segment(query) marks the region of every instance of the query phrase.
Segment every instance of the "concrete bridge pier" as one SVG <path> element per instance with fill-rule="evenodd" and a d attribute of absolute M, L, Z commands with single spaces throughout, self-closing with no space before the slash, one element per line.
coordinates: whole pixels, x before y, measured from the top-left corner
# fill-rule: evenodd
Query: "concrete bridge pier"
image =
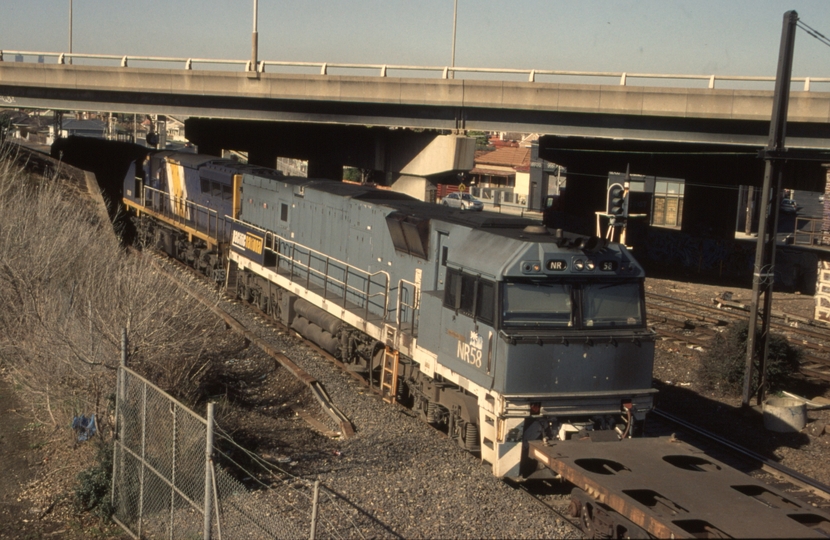
<path fill-rule="evenodd" d="M 394 185 L 399 179 L 403 179 L 404 192 L 423 200 L 428 198 L 430 185 L 435 179 L 472 169 L 474 163 L 475 139 L 462 135 L 420 130 L 373 128 L 362 126 L 206 119 L 190 118 L 185 122 L 187 138 L 199 146 L 200 152 L 220 155 L 221 149 L 231 149 L 249 152 L 249 163 L 272 168 L 276 166 L 276 156 L 308 160 L 308 177 L 342 180 L 342 167 L 347 166 L 373 171 L 370 180 L 383 185 Z"/>

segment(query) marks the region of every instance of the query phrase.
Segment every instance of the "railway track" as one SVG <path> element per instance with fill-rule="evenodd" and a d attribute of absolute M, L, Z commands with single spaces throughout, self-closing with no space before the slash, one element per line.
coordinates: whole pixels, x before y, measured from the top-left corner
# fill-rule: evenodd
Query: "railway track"
<path fill-rule="evenodd" d="M 830 511 L 830 486 L 769 459 L 757 453 L 670 413 L 656 408 L 652 413 L 660 423 L 682 430 L 684 438 L 694 441 L 694 445 L 720 460 L 745 473 L 764 473 L 760 477 L 780 490 L 790 492 L 811 506 Z M 768 476 L 772 481 L 766 480 Z"/>
<path fill-rule="evenodd" d="M 762 462 L 762 469 L 775 476 L 763 479 L 777 489 L 795 493 L 800 498 L 805 498 L 805 494 L 811 494 L 810 504 L 822 508 L 830 507 L 830 493 L 826 487 L 793 471 L 789 471 L 756 455 L 744 452 L 739 459 L 722 457 L 729 452 L 722 449 L 712 450 L 725 442 L 714 438 L 703 430 L 665 413 L 658 413 L 662 421 L 681 426 L 672 433 L 680 431 L 684 440 L 707 439 L 705 451 L 717 455 L 720 460 L 741 471 L 750 472 L 759 467 L 753 463 Z M 554 514 L 563 527 L 569 528 L 572 534 L 582 531 L 579 516 L 573 516 L 575 506 L 567 500 L 572 486 L 562 480 L 553 479 L 537 482 L 532 485 L 519 485 L 520 489 Z M 694 320 L 699 321 L 710 336 L 717 332 L 716 328 L 725 326 L 739 319 L 741 315 L 727 312 L 720 317 L 714 316 L 720 313 L 709 308 L 698 313 L 682 311 L 686 304 L 698 309 L 699 304 L 674 300 L 675 307 L 668 305 L 664 312 L 675 317 L 691 313 Z M 379 395 L 378 388 L 359 375 L 351 371 L 330 355 L 312 343 L 303 339 L 304 345 L 336 365 L 355 382 L 368 391 Z M 253 341 L 258 339 L 244 328 L 231 315 L 220 311 L 216 313 L 223 318 L 227 324 Z M 254 315 L 268 321 L 273 326 L 279 328 L 279 323 L 273 322 L 254 306 L 234 300 L 237 305 L 242 305 Z M 156 261 L 168 261 L 186 272 L 199 274 L 189 267 L 159 254 Z M 193 295 L 216 311 L 216 303 L 197 291 Z M 291 360 L 286 357 L 280 361 L 280 351 L 274 351 L 274 359 L 287 366 L 291 366 Z M 326 396 L 320 400 L 324 410 L 336 409 Z M 341 415 L 330 415 L 331 419 L 343 426 L 344 421 L 351 427 L 350 423 Z M 311 426 L 320 431 L 322 426 Z M 687 341 L 688 336 L 678 334 Z M 205 282 L 201 282 L 203 286 L 208 286 Z M 188 290 L 195 289 L 191 285 Z M 733 452 L 741 450 L 729 449 Z M 299 377 L 304 376 L 298 371 Z"/>
<path fill-rule="evenodd" d="M 722 299 L 714 298 L 711 305 L 654 293 L 646 293 L 646 302 L 649 322 L 663 339 L 668 339 L 704 349 L 708 348 L 716 335 L 729 325 L 748 320 L 747 307 L 742 304 Z M 784 336 L 791 344 L 802 349 L 801 371 L 805 376 L 822 381 L 830 381 L 830 329 L 825 325 L 796 316 L 774 311 L 771 326 L 773 331 Z"/>
<path fill-rule="evenodd" d="M 246 311 L 252 318 L 260 320 L 264 325 L 282 333 L 289 334 L 302 343 L 302 347 L 323 359 L 327 363 L 336 366 L 336 372 L 348 379 L 352 392 L 371 395 L 380 408 L 393 410 L 394 415 L 404 414 L 415 420 L 416 413 L 399 404 L 382 403 L 382 397 L 378 385 L 351 370 L 347 366 L 312 342 L 274 320 L 252 304 L 233 298 L 232 291 L 217 290 L 196 270 L 164 254 L 152 252 L 151 259 L 163 271 L 179 282 L 189 294 L 212 309 L 233 330 L 260 347 L 282 365 L 288 366 L 290 371 L 308 385 L 317 380 L 295 364 L 293 359 L 261 340 L 240 320 L 218 306 L 211 293 L 221 293 L 225 301 Z M 347 438 L 354 434 L 354 426 L 323 390 L 324 399 L 319 399 L 322 409 L 328 414 L 330 421 L 323 425 L 313 419 L 315 415 L 298 413 L 312 429 L 324 435 Z M 566 510 L 568 505 L 567 492 L 558 494 L 554 493 L 547 498 L 547 502 L 542 502 L 544 510 L 554 516 L 557 529 L 555 534 L 548 533 L 541 536 L 576 538 L 581 536 L 578 525 L 566 517 Z M 477 458 L 473 458 L 475 469 L 490 480 L 498 481 Z M 429 430 L 440 439 L 447 441 L 448 445 L 455 446 L 455 442 L 450 439 L 444 431 L 430 426 Z M 339 430 L 333 434 L 327 426 L 333 422 L 338 426 Z M 528 504 L 539 505 L 540 500 L 528 497 Z M 177 272 L 182 272 L 193 280 L 184 277 Z M 448 536 L 444 533 L 431 536 Z M 392 532 L 388 529 L 382 536 Z M 329 413 L 332 408 L 337 414 Z M 425 425 L 421 420 L 415 423 Z M 429 468 L 420 467 L 428 472 Z M 360 502 L 353 499 L 354 504 Z"/>
<path fill-rule="evenodd" d="M 593 538 L 702 537 L 708 538 L 762 536 L 799 537 L 830 535 L 830 486 L 779 464 L 698 426 L 661 410 L 652 413 L 645 438 L 611 442 L 595 441 L 531 442 L 531 455 L 546 463 L 575 485 L 570 503 L 565 507 L 559 498 L 572 487 L 561 479 L 544 481 L 522 487 L 528 494 L 547 506 L 572 527 Z M 758 527 L 754 519 L 767 520 L 779 529 L 773 531 Z M 768 514 L 762 517 L 758 502 Z M 747 497 L 735 496 L 735 491 Z"/>

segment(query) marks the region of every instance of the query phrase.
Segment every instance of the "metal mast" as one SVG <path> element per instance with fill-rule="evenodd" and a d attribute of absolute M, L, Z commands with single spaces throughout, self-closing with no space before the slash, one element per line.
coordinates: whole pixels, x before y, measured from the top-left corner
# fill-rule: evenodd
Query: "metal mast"
<path fill-rule="evenodd" d="M 751 398 L 754 359 L 758 357 L 759 371 L 758 405 L 764 400 L 764 389 L 774 278 L 776 239 L 779 211 L 779 196 L 781 189 L 787 115 L 790 89 L 795 33 L 798 14 L 793 10 L 784 14 L 768 144 L 763 153 L 766 161 L 765 171 L 760 200 L 759 230 L 753 276 L 753 286 L 747 343 L 746 367 L 742 400 L 743 406 L 748 406 Z M 759 308 L 759 299 L 763 292 L 763 307 L 760 333 L 756 337 Z"/>

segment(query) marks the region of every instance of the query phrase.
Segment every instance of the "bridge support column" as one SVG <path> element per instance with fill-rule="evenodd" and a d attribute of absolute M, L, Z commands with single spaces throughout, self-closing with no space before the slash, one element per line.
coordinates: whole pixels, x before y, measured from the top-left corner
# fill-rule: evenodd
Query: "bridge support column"
<path fill-rule="evenodd" d="M 436 198 L 436 186 L 427 178 L 418 176 L 406 175 L 400 175 L 391 185 L 393 191 L 403 193 L 411 196 L 417 199 L 427 202 L 435 202 Z"/>
<path fill-rule="evenodd" d="M 334 163 L 317 159 L 309 159 L 308 164 L 308 178 L 318 178 L 342 181 L 343 177 L 343 165 L 339 163 Z"/>

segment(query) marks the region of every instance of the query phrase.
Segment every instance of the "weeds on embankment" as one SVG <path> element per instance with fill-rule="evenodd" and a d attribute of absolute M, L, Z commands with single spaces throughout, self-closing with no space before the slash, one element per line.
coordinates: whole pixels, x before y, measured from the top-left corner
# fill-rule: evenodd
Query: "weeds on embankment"
<path fill-rule="evenodd" d="M 240 346 L 222 330 L 222 323 L 205 307 L 194 301 L 145 259 L 127 254 L 108 222 L 101 222 L 99 211 L 62 187 L 60 163 L 45 177 L 30 174 L 16 162 L 8 146 L 0 149 L 0 362 L 11 375 L 37 421 L 67 431 L 74 415 L 96 413 L 100 435 L 106 439 L 112 436 L 112 404 L 121 352 L 121 332 L 126 327 L 129 339 L 128 365 L 189 405 L 197 402 L 205 385 L 216 375 L 212 367 L 223 349 Z"/>

